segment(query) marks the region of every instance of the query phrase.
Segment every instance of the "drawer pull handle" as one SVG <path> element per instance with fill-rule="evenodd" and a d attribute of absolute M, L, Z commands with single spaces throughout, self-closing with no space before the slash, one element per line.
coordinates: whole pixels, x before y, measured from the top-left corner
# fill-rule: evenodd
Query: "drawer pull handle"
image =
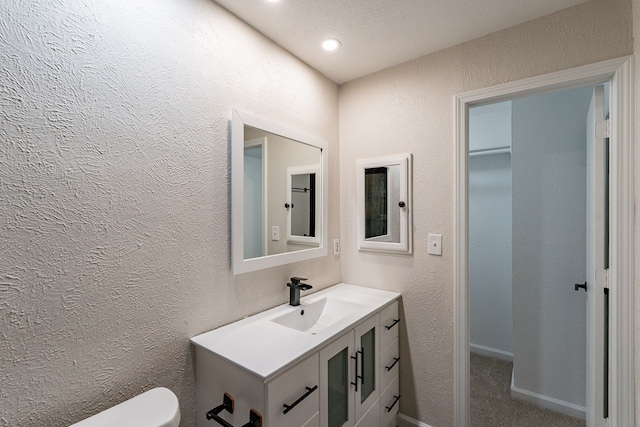
<path fill-rule="evenodd" d="M 393 323 L 391 325 L 387 326 L 385 326 L 386 330 L 390 330 L 391 329 L 397 324 L 400 322 L 400 319 L 394 319 Z"/>
<path fill-rule="evenodd" d="M 361 379 L 361 386 L 363 386 L 365 385 L 364 378 L 364 373 L 365 375 L 364 368 L 364 360 L 365 356 L 364 351 L 364 347 L 361 347 L 360 354 L 361 357 L 360 362 L 360 371 L 361 375 L 356 377 Z"/>
<path fill-rule="evenodd" d="M 393 403 L 389 406 L 387 406 L 385 407 L 387 411 L 387 412 L 391 412 L 391 411 L 397 403 L 399 400 L 401 396 L 399 395 L 395 396 L 394 394 L 394 399 Z"/>
<path fill-rule="evenodd" d="M 223 400 L 222 404 L 207 412 L 206 415 L 207 421 L 212 419 L 221 425 L 225 427 L 233 427 L 233 425 L 229 423 L 225 420 L 221 418 L 218 414 L 224 410 L 228 411 L 230 413 L 234 413 L 234 399 L 228 393 L 224 393 Z M 256 410 L 250 409 L 250 421 L 241 427 L 262 427 L 262 417 Z"/>
<path fill-rule="evenodd" d="M 397 364 L 400 359 L 400 357 L 394 357 L 394 359 L 393 363 L 389 366 L 385 366 L 385 368 L 387 371 L 391 371 L 396 364 Z"/>
<path fill-rule="evenodd" d="M 318 388 L 318 385 L 315 386 L 311 388 L 306 386 L 306 392 L 299 398 L 293 403 L 290 405 L 285 404 L 283 405 L 284 407 L 283 414 L 286 414 L 311 394 Z"/>
<path fill-rule="evenodd" d="M 362 377 L 358 375 L 358 354 L 361 352 L 357 351 L 355 354 L 355 356 L 351 356 L 351 359 L 353 359 L 355 363 L 355 381 L 350 383 L 350 384 L 355 386 L 355 391 L 358 392 L 358 379 Z"/>

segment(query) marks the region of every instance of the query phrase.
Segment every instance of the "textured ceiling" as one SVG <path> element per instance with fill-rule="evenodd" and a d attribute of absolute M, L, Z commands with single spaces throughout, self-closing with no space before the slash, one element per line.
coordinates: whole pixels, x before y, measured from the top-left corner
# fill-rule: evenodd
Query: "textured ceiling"
<path fill-rule="evenodd" d="M 281 0 L 274 2 L 263 0 L 215 0 L 220 4 L 265 35 L 337 83 L 341 83 L 449 47 L 582 3 L 587 0 Z M 324 52 L 319 45 L 324 38 L 338 38 L 343 45 L 335 52 Z"/>

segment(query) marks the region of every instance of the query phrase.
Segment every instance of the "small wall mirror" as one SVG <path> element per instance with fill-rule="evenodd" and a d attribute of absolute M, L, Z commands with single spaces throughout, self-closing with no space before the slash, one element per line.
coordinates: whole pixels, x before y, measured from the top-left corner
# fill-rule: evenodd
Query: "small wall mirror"
<path fill-rule="evenodd" d="M 323 140 L 252 115 L 234 110 L 232 120 L 232 260 L 234 274 L 238 274 L 309 259 L 326 255 L 327 201 L 327 143 Z"/>
<path fill-rule="evenodd" d="M 411 171 L 412 157 L 410 153 L 401 155 L 362 160 L 357 161 L 358 231 L 359 250 L 367 251 L 377 251 L 401 253 L 412 253 L 411 196 Z"/>

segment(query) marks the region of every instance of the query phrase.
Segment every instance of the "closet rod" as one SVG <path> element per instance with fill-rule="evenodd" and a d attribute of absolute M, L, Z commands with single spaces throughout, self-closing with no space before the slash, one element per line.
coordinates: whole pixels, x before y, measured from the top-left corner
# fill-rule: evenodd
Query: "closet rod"
<path fill-rule="evenodd" d="M 481 149 L 470 150 L 469 153 L 470 156 L 474 156 L 494 154 L 511 154 L 511 147 L 509 146 L 498 146 L 500 147 L 496 147 Z"/>

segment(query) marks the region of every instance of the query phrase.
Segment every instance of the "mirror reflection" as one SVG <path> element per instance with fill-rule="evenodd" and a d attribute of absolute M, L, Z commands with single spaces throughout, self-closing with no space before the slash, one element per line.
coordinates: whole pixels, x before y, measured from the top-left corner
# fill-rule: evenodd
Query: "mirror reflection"
<path fill-rule="evenodd" d="M 244 259 L 248 259 L 291 252 L 320 246 L 320 241 L 317 235 L 317 225 L 320 221 L 320 212 L 317 207 L 321 201 L 319 187 L 321 183 L 319 176 L 322 154 L 322 150 L 317 147 L 260 129 L 244 125 Z"/>
<path fill-rule="evenodd" d="M 288 168 L 288 193 L 290 197 L 290 202 L 286 206 L 288 210 L 288 219 L 287 240 L 288 244 L 298 244 L 317 247 L 320 244 L 317 233 L 316 226 L 319 220 L 319 212 L 316 207 L 320 204 L 318 185 L 319 168 L 312 165 L 310 166 L 294 167 Z"/>
<path fill-rule="evenodd" d="M 313 173 L 309 174 L 299 174 L 291 176 L 291 235 L 307 237 L 315 237 L 315 182 L 316 174 Z"/>

